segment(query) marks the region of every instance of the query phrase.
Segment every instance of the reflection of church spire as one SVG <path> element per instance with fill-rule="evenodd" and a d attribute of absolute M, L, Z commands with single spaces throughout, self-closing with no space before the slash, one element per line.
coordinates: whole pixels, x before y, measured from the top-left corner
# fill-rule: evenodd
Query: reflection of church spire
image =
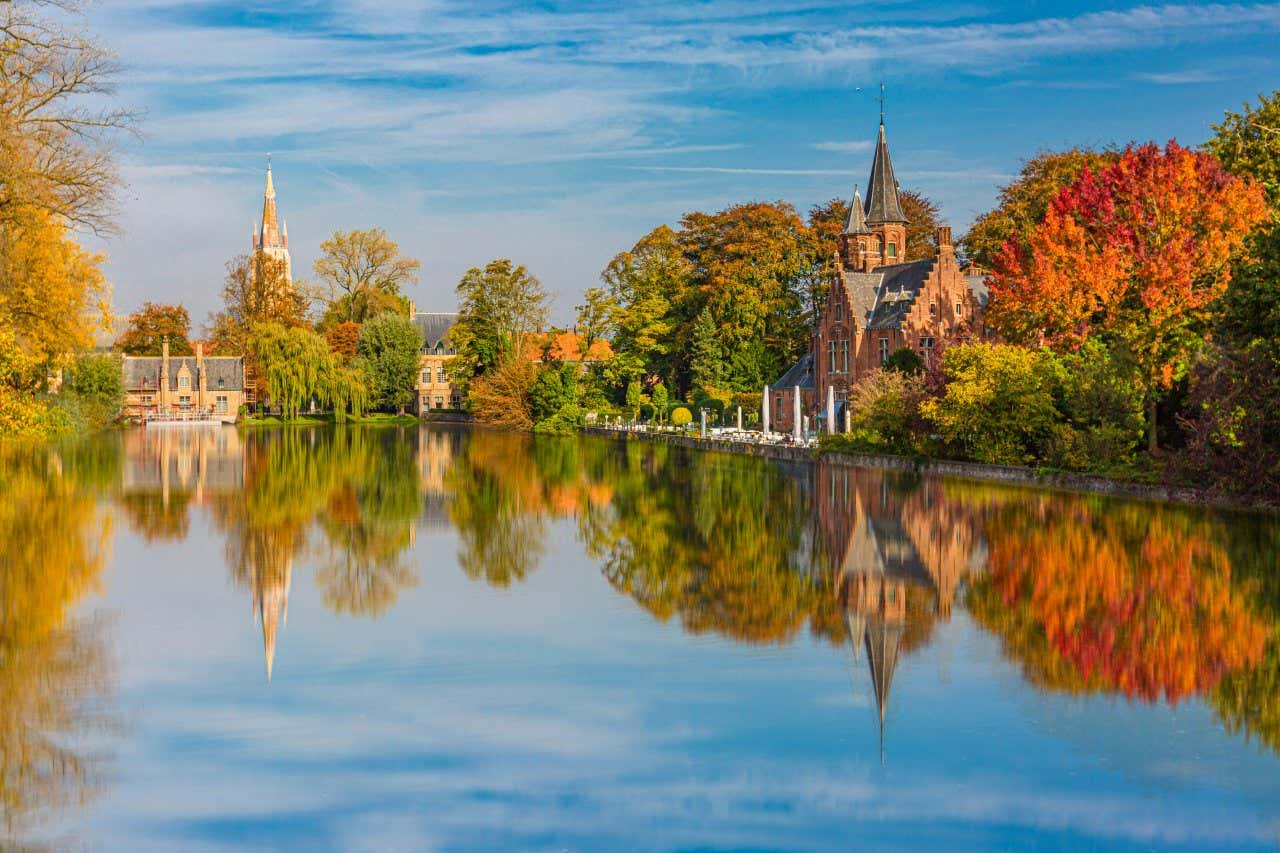
<path fill-rule="evenodd" d="M 872 684 L 876 700 L 879 723 L 881 761 L 884 762 L 884 728 L 889 694 L 898 659 L 898 654 L 904 628 L 902 621 L 886 621 L 874 613 L 867 622 L 865 639 Z"/>
<path fill-rule="evenodd" d="M 253 587 L 253 604 L 255 621 L 261 624 L 263 635 L 267 681 L 270 685 L 272 676 L 278 627 L 287 622 L 288 600 L 291 581 L 291 563 L 286 563 L 281 577 L 269 579 L 265 582 L 260 578 L 256 578 Z"/>

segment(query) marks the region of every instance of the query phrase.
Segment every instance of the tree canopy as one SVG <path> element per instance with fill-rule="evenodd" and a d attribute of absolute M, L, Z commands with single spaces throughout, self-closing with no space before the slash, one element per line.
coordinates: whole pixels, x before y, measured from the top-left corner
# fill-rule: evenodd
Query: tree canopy
<path fill-rule="evenodd" d="M 359 331 L 357 347 L 358 358 L 372 387 L 372 398 L 380 405 L 396 409 L 401 413 L 416 397 L 416 378 L 419 372 L 419 355 L 423 342 L 422 333 L 414 322 L 400 314 L 384 313 L 362 324 Z"/>
<path fill-rule="evenodd" d="M 314 262 L 313 269 L 319 284 L 319 296 L 327 307 L 320 325 L 324 328 L 344 322 L 361 323 L 385 311 L 407 312 L 408 306 L 402 288 L 416 282 L 421 262 L 400 253 L 398 245 L 380 227 L 364 230 L 336 231 L 320 245 L 322 255 Z"/>
<path fill-rule="evenodd" d="M 190 319 L 186 308 L 180 304 L 165 304 L 145 301 L 139 309 L 128 316 L 125 331 L 117 342 L 117 347 L 127 355 L 140 356 L 157 356 L 161 354 L 163 341 L 168 341 L 171 356 L 192 356 L 193 350 L 189 341 Z"/>

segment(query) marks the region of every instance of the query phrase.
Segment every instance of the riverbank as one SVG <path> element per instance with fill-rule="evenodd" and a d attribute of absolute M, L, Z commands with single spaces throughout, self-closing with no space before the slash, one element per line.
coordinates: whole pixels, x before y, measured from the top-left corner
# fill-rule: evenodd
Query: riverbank
<path fill-rule="evenodd" d="M 277 416 L 267 416 L 259 418 L 246 416 L 241 418 L 237 424 L 248 427 L 309 426 L 332 425 L 337 422 L 331 413 L 313 415 L 305 414 L 291 420 Z M 374 413 L 358 418 L 349 417 L 342 423 L 365 425 L 412 425 L 419 423 L 419 417 L 410 414 L 396 415 L 380 413 Z"/>
<path fill-rule="evenodd" d="M 1278 509 L 1274 507 L 1230 500 L 1193 487 L 1133 482 L 1089 474 L 948 460 L 838 451 L 783 445 L 761 444 L 670 433 L 635 432 L 598 427 L 583 427 L 584 434 L 624 440 L 641 440 L 683 447 L 790 461 L 815 461 L 820 458 L 854 466 L 987 481 L 1031 488 L 1104 495 L 1134 499 L 1209 506 L 1218 508 L 1273 513 Z"/>

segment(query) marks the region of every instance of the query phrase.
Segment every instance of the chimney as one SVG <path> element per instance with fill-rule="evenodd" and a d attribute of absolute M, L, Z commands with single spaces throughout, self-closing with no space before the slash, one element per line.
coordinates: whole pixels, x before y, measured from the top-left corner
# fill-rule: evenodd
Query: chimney
<path fill-rule="evenodd" d="M 936 239 L 939 255 L 954 255 L 954 248 L 952 240 L 952 229 L 948 226 L 939 226 L 936 231 Z"/>
<path fill-rule="evenodd" d="M 409 318 L 411 319 L 417 314 L 416 304 L 413 300 L 409 300 Z"/>
<path fill-rule="evenodd" d="M 194 344 L 195 357 L 196 357 L 198 363 L 203 361 L 203 341 L 198 340 Z"/>
<path fill-rule="evenodd" d="M 169 343 L 166 335 L 162 340 L 162 359 L 166 367 L 169 360 L 170 354 Z"/>

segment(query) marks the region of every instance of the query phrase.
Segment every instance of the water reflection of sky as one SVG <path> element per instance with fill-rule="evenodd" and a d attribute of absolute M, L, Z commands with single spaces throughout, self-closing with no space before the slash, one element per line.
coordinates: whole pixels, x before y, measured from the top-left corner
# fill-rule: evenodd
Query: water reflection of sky
<path fill-rule="evenodd" d="M 660 622 L 606 582 L 569 516 L 550 520 L 539 568 L 506 590 L 469 579 L 459 567 L 454 530 L 422 525 L 405 559 L 419 577 L 378 620 L 333 615 L 313 580 L 314 554 L 294 564 L 286 625 L 279 629 L 272 682 L 265 681 L 263 638 L 247 590 L 229 579 L 224 533 L 196 510 L 184 542 L 147 542 L 121 524 L 99 595 L 84 608 L 112 616 L 109 640 L 119 665 L 116 700 L 126 721 L 102 796 L 64 828 L 90 847 L 108 849 L 740 849 L 1075 847 L 1273 847 L 1280 836 L 1280 776 L 1274 754 L 1227 733 L 1200 699 L 1146 705 L 1107 695 L 1075 696 L 1036 690 L 959 604 L 923 647 L 899 659 L 886 712 L 883 753 L 866 655 L 800 633 L 786 645 L 743 645 L 714 632 L 687 635 L 676 618 Z"/>

